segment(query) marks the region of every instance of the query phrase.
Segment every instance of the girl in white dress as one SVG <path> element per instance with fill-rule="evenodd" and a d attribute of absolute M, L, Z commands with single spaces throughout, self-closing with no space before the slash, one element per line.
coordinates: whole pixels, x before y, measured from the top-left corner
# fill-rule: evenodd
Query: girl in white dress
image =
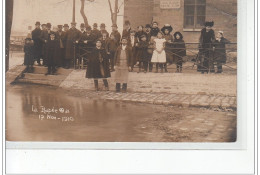
<path fill-rule="evenodd" d="M 154 39 L 154 49 L 151 61 L 152 63 L 156 63 L 156 73 L 158 73 L 158 68 L 160 67 L 162 73 L 163 71 L 163 66 L 166 62 L 165 44 L 166 40 L 163 37 L 163 33 L 160 31 L 157 36 L 158 37 Z"/>

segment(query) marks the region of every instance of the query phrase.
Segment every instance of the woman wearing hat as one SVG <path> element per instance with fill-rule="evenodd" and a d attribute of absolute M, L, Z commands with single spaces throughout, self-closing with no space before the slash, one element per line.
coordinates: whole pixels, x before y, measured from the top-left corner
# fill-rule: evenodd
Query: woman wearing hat
<path fill-rule="evenodd" d="M 171 47 L 172 47 L 173 37 L 171 34 L 171 33 L 173 29 L 171 25 L 169 24 L 165 24 L 163 28 L 161 29 L 162 33 L 163 31 L 164 37 L 166 41 L 165 46 L 166 44 L 165 50 L 166 54 L 166 58 L 167 62 L 164 66 L 165 70 L 165 72 L 169 72 L 167 70 L 167 63 L 172 63 L 173 61 L 173 56 Z"/>
<path fill-rule="evenodd" d="M 200 43 L 199 48 L 199 58 L 200 62 L 196 70 L 202 73 L 206 72 L 207 74 L 210 70 L 210 72 L 214 72 L 213 57 L 212 52 L 213 48 L 213 44 L 212 44 L 215 40 L 215 34 L 213 29 L 211 28 L 214 26 L 214 22 L 213 21 L 211 22 L 205 22 L 205 26 L 201 31 L 201 33 L 199 43 Z"/>
<path fill-rule="evenodd" d="M 97 40 L 96 42 L 96 46 L 92 52 L 89 60 L 86 74 L 86 78 L 93 79 L 94 79 L 95 90 L 97 91 L 99 90 L 98 85 L 98 79 L 103 79 L 104 87 L 105 85 L 105 90 L 109 90 L 107 78 L 111 77 L 110 73 L 109 64 L 109 60 L 108 58 L 105 50 L 102 46 L 101 40 Z"/>

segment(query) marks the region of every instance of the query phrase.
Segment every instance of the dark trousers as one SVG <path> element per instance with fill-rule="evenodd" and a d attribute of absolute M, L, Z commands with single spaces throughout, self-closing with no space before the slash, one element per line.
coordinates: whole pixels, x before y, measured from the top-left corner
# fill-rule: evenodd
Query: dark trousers
<path fill-rule="evenodd" d="M 120 92 L 121 88 L 121 84 L 120 83 L 116 83 L 116 92 Z M 127 90 L 127 83 L 123 83 L 122 88 L 122 92 L 126 92 Z"/>
<path fill-rule="evenodd" d="M 48 65 L 48 72 L 49 74 L 54 73 L 55 73 L 56 69 L 55 70 L 55 65 L 53 63 L 52 65 Z"/>
<path fill-rule="evenodd" d="M 162 63 L 156 63 L 156 72 L 158 72 L 159 66 L 162 72 L 163 70 L 163 68 L 164 64 Z"/>
<path fill-rule="evenodd" d="M 115 60 L 114 55 L 115 57 L 115 52 L 110 52 L 109 58 L 110 62 L 111 70 L 114 71 L 114 67 L 115 65 L 114 60 L 115 62 L 114 58 Z"/>
<path fill-rule="evenodd" d="M 143 67 L 144 69 L 144 71 L 147 72 L 148 66 L 148 62 L 146 61 L 140 61 L 139 64 L 139 70 L 140 72 Z"/>
<path fill-rule="evenodd" d="M 182 64 L 183 66 L 182 62 L 177 62 L 177 72 L 181 72 L 182 70 Z"/>

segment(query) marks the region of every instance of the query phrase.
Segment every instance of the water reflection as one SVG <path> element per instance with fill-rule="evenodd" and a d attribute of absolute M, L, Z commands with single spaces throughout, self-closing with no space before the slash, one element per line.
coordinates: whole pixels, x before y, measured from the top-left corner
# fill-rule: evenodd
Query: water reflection
<path fill-rule="evenodd" d="M 145 141 L 145 135 L 143 134 L 137 129 L 141 123 L 140 121 L 154 113 L 153 109 L 147 109 L 147 105 L 144 110 L 143 105 L 139 105 L 119 103 L 109 101 L 107 102 L 69 96 L 61 90 L 57 88 L 28 85 L 19 86 L 11 89 L 6 92 L 6 126 L 7 130 L 6 134 L 7 140 L 12 141 L 110 141 Z M 61 108 L 68 109 L 69 113 L 65 114 L 58 111 L 58 113 L 48 113 L 57 119 L 49 118 L 47 120 L 47 114 L 44 114 L 44 120 L 41 118 L 43 113 L 40 112 L 42 107 L 59 110 Z M 62 117 L 73 117 L 73 121 L 62 121 Z M 32 111 L 37 108 L 38 112 Z"/>

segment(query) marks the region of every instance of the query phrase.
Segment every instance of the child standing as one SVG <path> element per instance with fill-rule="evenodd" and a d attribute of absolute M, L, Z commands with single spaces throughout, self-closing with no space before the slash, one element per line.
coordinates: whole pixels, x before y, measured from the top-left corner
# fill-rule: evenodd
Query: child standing
<path fill-rule="evenodd" d="M 214 59 L 217 63 L 217 73 L 221 73 L 223 72 L 222 65 L 226 63 L 226 49 L 225 45 L 228 43 L 230 43 L 230 41 L 225 38 L 223 34 L 223 31 L 219 31 L 217 35 L 217 36 L 214 46 Z"/>
<path fill-rule="evenodd" d="M 115 76 L 116 88 L 116 92 L 120 92 L 121 84 L 122 83 L 123 83 L 122 92 L 126 92 L 127 88 L 128 76 L 129 72 L 128 70 L 130 66 L 132 55 L 132 50 L 130 46 L 128 44 L 127 38 L 125 37 L 123 37 L 121 42 L 122 44 L 121 46 L 117 48 L 115 55 L 115 63 L 116 67 Z"/>
<path fill-rule="evenodd" d="M 108 55 L 110 62 L 111 70 L 112 72 L 115 71 L 114 67 L 115 63 L 114 58 L 116 50 L 118 47 L 118 43 L 113 33 L 110 35 L 110 39 L 107 40 L 106 46 L 105 48 L 106 52 Z"/>
<path fill-rule="evenodd" d="M 183 57 L 186 56 L 186 48 L 185 43 L 183 39 L 183 35 L 179 32 L 175 32 L 174 35 L 174 60 L 176 60 L 177 69 L 176 71 L 177 73 L 181 73 L 182 71 L 182 69 Z"/>
<path fill-rule="evenodd" d="M 149 43 L 148 43 L 146 35 L 142 35 L 141 37 L 141 41 L 138 43 L 137 50 L 137 61 L 139 61 L 139 71 L 137 72 L 138 74 L 141 70 L 143 66 L 144 69 L 145 74 L 147 71 L 149 58 L 148 49 Z"/>
<path fill-rule="evenodd" d="M 30 72 L 30 74 L 33 70 L 34 57 L 33 53 L 33 49 L 34 45 L 32 39 L 29 37 L 28 36 L 25 40 L 24 51 L 25 55 L 24 53 L 24 64 L 26 67 L 26 72 Z"/>
<path fill-rule="evenodd" d="M 48 75 L 50 74 L 54 75 L 54 74 L 56 71 L 55 67 L 57 62 L 57 54 L 59 45 L 59 41 L 55 39 L 55 34 L 53 33 L 50 35 L 50 39 L 47 41 L 46 45 L 47 53 L 46 51 L 47 55 L 47 60 L 48 72 L 44 75 Z"/>
<path fill-rule="evenodd" d="M 164 48 L 165 50 L 165 44 L 166 40 L 163 37 L 163 33 L 160 31 L 159 33 L 158 31 L 157 38 L 154 39 L 154 48 L 153 55 L 151 61 L 152 63 L 156 63 L 156 73 L 158 73 L 158 68 L 160 67 L 162 73 L 163 71 L 163 65 L 166 64 L 166 54 Z"/>

